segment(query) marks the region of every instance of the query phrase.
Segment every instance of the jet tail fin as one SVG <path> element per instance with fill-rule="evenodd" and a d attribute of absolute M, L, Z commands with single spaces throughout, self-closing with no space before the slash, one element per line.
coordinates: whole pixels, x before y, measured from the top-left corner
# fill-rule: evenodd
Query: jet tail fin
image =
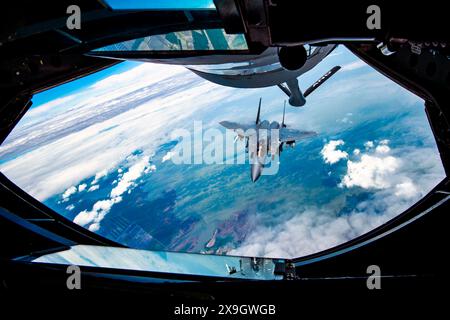
<path fill-rule="evenodd" d="M 262 98 L 260 97 L 258 109 L 257 114 L 256 120 L 256 124 L 259 124 L 260 120 L 260 114 L 261 104 Z"/>
<path fill-rule="evenodd" d="M 304 92 L 304 96 L 305 98 L 314 91 L 320 86 L 327 80 L 337 72 L 341 67 L 342 66 L 335 66 L 326 73 L 320 78 Z"/>

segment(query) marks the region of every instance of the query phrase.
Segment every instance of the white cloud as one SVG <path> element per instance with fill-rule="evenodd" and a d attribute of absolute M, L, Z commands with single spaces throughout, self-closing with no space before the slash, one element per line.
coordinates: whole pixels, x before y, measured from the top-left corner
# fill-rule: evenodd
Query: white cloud
<path fill-rule="evenodd" d="M 348 188 L 357 186 L 366 189 L 372 188 L 379 189 L 390 187 L 392 174 L 400 167 L 400 160 L 392 156 L 380 157 L 372 155 L 364 154 L 359 161 L 353 161 L 349 160 L 347 163 L 347 172 L 342 180 L 341 185 Z"/>
<path fill-rule="evenodd" d="M 138 99 L 145 95 L 156 92 L 153 90 L 145 90 L 145 87 L 157 86 L 159 82 L 175 76 L 191 75 L 189 71 L 180 66 L 162 65 L 147 63 L 141 63 L 126 71 L 109 76 L 95 83 L 89 87 L 85 87 L 77 93 L 52 100 L 30 110 L 18 124 L 15 129 L 0 148 L 0 155 L 22 148 L 28 144 L 38 141 L 40 137 L 49 134 L 49 136 L 56 136 L 62 133 L 66 133 L 67 129 L 81 124 L 90 117 L 109 112 L 119 105 L 124 96 L 143 88 L 143 92 L 136 92 L 134 97 Z M 57 135 L 51 135 L 54 131 Z"/>
<path fill-rule="evenodd" d="M 342 159 L 344 159 L 348 157 L 348 153 L 344 151 L 339 150 L 335 149 L 339 146 L 345 145 L 343 140 L 332 140 L 325 144 L 325 145 L 321 151 L 321 154 L 325 162 L 329 164 L 333 164 L 337 162 Z"/>
<path fill-rule="evenodd" d="M 368 142 L 364 143 L 365 148 L 368 149 L 373 148 L 374 146 L 374 145 L 373 141 L 366 141 Z"/>
<path fill-rule="evenodd" d="M 418 188 L 415 186 L 411 180 L 407 180 L 404 182 L 400 183 L 395 186 L 395 194 L 397 197 L 408 198 L 412 198 L 416 197 L 419 192 Z"/>
<path fill-rule="evenodd" d="M 371 150 L 371 154 L 362 154 L 361 161 L 348 161 L 351 165 L 344 178 L 342 183 L 348 183 L 348 187 L 372 188 L 372 192 L 369 198 L 360 202 L 348 213 L 338 215 L 339 205 L 337 208 L 331 203 L 319 208 L 311 207 L 293 214 L 287 219 L 275 225 L 265 225 L 261 223 L 247 235 L 240 246 L 228 252 L 233 255 L 278 257 L 283 258 L 293 258 L 318 252 L 351 240 L 379 226 L 393 218 L 408 208 L 436 185 L 445 174 L 435 149 L 426 149 L 416 148 L 408 150 L 402 149 L 397 152 L 408 156 L 408 161 Z M 388 141 L 382 141 L 380 145 L 386 145 Z M 425 175 L 422 170 L 428 171 Z"/>
<path fill-rule="evenodd" d="M 96 91 L 109 91 L 110 94 L 112 89 L 122 95 L 126 93 L 163 80 L 164 79 L 175 76 L 180 74 L 190 72 L 179 66 L 151 64 L 149 63 L 142 63 L 124 72 L 112 75 L 97 82 L 90 87 Z"/>
<path fill-rule="evenodd" d="M 94 223 L 92 223 L 88 228 L 89 231 L 94 232 L 98 231 L 100 228 L 100 223 L 96 222 Z"/>
<path fill-rule="evenodd" d="M 99 185 L 92 185 L 88 190 L 88 192 L 91 192 L 99 189 Z"/>
<path fill-rule="evenodd" d="M 352 62 L 342 66 L 341 68 L 341 72 L 350 71 L 362 68 L 368 65 L 364 62 L 365 61 L 359 60 Z"/>
<path fill-rule="evenodd" d="M 99 227 L 99 224 L 110 210 L 114 204 L 118 203 L 122 201 L 122 197 L 117 197 L 105 200 L 101 200 L 96 202 L 93 207 L 91 211 L 84 210 L 79 213 L 74 219 L 73 221 L 77 224 L 85 227 L 94 224 L 93 228 L 97 231 Z"/>
<path fill-rule="evenodd" d="M 76 207 L 72 204 L 71 204 L 69 205 L 65 208 L 65 209 L 70 211 L 74 209 Z"/>
<path fill-rule="evenodd" d="M 388 145 L 389 140 L 385 139 L 380 141 L 376 148 L 372 141 L 365 142 L 366 148 L 370 149 L 375 147 L 372 151 L 368 150 L 366 154 L 362 154 L 358 161 L 347 160 L 347 171 L 341 181 L 340 186 L 349 188 L 356 187 L 360 187 L 366 189 L 385 189 L 392 188 L 392 193 L 399 197 L 408 198 L 413 198 L 420 192 L 414 184 L 401 168 L 405 168 L 405 163 L 402 159 L 388 154 L 392 151 Z M 359 149 L 355 149 L 353 152 L 356 156 L 361 154 Z"/>
<path fill-rule="evenodd" d="M 330 214 L 326 211 L 315 208 L 309 209 L 280 224 L 273 227 L 269 227 L 261 226 L 249 234 L 241 246 L 228 253 L 233 255 L 254 256 L 261 256 L 285 258 L 292 258 L 306 255 L 321 251 L 345 242 L 350 240 L 372 229 L 390 219 L 391 215 L 370 215 L 363 212 L 356 212 L 346 216 L 342 216 L 338 217 Z"/>
<path fill-rule="evenodd" d="M 39 116 L 45 115 L 49 113 L 50 109 L 54 109 L 60 107 L 66 106 L 70 101 L 74 99 L 77 95 L 67 95 L 69 96 L 60 97 L 45 103 L 39 106 L 32 108 L 27 114 L 28 117 L 33 118 Z"/>
<path fill-rule="evenodd" d="M 402 159 L 387 154 L 391 152 L 388 140 L 381 140 L 372 153 L 363 154 L 359 161 L 347 161 L 347 171 L 339 186 L 348 188 L 359 187 L 366 189 L 385 189 L 395 196 L 401 198 L 410 199 L 418 197 L 421 193 L 419 189 L 408 176 L 406 172 L 415 166 L 409 167 Z"/>
<path fill-rule="evenodd" d="M 340 122 L 343 123 L 347 124 L 351 124 L 354 122 L 347 117 L 345 117 L 341 119 Z"/>
<path fill-rule="evenodd" d="M 108 170 L 106 169 L 102 170 L 101 171 L 96 173 L 94 179 L 91 183 L 91 185 L 93 185 L 97 184 L 100 179 L 104 177 L 108 174 Z"/>
<path fill-rule="evenodd" d="M 134 181 L 138 179 L 144 172 L 150 168 L 149 161 L 149 156 L 144 156 L 141 160 L 129 168 L 127 172 L 123 174 L 115 188 L 113 188 L 110 194 L 112 198 L 120 196 L 124 193 L 133 185 Z"/>
<path fill-rule="evenodd" d="M 88 225 L 88 224 L 92 223 L 97 216 L 97 212 L 84 210 L 78 214 L 74 219 L 74 222 L 79 225 L 84 226 Z"/>
<path fill-rule="evenodd" d="M 98 231 L 101 225 L 100 223 L 109 212 L 114 205 L 122 201 L 122 194 L 131 192 L 130 188 L 134 185 L 136 180 L 140 178 L 142 175 L 150 172 L 156 170 L 155 166 L 149 164 L 150 156 L 144 156 L 140 159 L 136 160 L 133 155 L 130 159 L 136 162 L 128 168 L 128 171 L 123 174 L 117 185 L 110 193 L 110 199 L 100 200 L 95 203 L 90 211 L 86 210 L 81 211 L 73 220 L 76 223 L 82 226 L 87 227 L 90 231 L 94 232 Z M 99 188 L 98 184 L 90 187 L 88 191 L 96 190 Z M 104 172 L 99 175 L 103 176 Z"/>
<path fill-rule="evenodd" d="M 361 152 L 360 149 L 357 148 L 353 150 L 353 154 L 356 155 L 360 155 Z"/>
<path fill-rule="evenodd" d="M 163 162 L 170 160 L 173 157 L 174 153 L 175 152 L 170 151 L 166 153 L 167 154 L 163 156 L 162 161 Z"/>
<path fill-rule="evenodd" d="M 146 167 L 146 170 L 145 168 L 144 172 L 146 175 L 147 173 L 156 171 L 156 165 L 152 165 L 154 164 L 151 165 Z"/>
<path fill-rule="evenodd" d="M 78 187 L 78 192 L 81 192 L 85 190 L 87 186 L 87 184 L 83 183 L 84 184 L 80 184 Z"/>
<path fill-rule="evenodd" d="M 82 181 L 96 175 L 90 185 L 95 185 L 102 176 L 123 162 L 127 156 L 137 150 L 144 150 L 149 154 L 170 137 L 170 132 L 167 123 L 176 128 L 191 128 L 196 112 L 221 103 L 233 101 L 253 92 L 242 90 L 238 96 L 230 94 L 234 89 L 216 85 L 206 81 L 198 80 L 197 76 L 187 71 L 182 67 L 168 66 L 182 72 L 181 76 L 170 78 L 172 89 L 178 89 L 171 95 L 164 94 L 168 88 L 156 86 L 152 87 L 155 93 L 162 92 L 153 98 L 129 110 L 124 111 L 117 115 L 104 121 L 98 120 L 90 126 L 66 135 L 59 139 L 38 147 L 15 159 L 0 165 L 1 171 L 9 178 L 39 200 L 43 201 L 56 194 L 61 193 L 67 188 L 78 184 Z M 82 108 L 75 108 L 64 114 L 65 118 L 58 120 L 57 125 L 61 126 L 68 119 L 74 119 L 78 122 L 83 122 L 84 117 L 90 119 L 95 115 L 101 117 L 102 111 L 95 103 Z M 147 80 L 152 77 L 151 67 L 144 67 L 147 75 Z M 149 64 L 156 70 L 163 71 L 163 67 Z M 55 119 L 49 119 L 45 127 L 51 126 Z M 132 101 L 138 97 L 131 97 L 126 101 Z M 127 102 L 117 104 L 123 107 Z"/>
<path fill-rule="evenodd" d="M 375 149 L 376 152 L 379 153 L 389 153 L 390 149 L 390 147 L 386 145 L 382 144 L 380 145 L 378 145 Z"/>
<path fill-rule="evenodd" d="M 67 188 L 63 194 L 62 196 L 63 202 L 68 200 L 69 199 L 71 195 L 75 194 L 77 192 L 77 188 L 74 186 L 70 186 L 72 187 Z"/>

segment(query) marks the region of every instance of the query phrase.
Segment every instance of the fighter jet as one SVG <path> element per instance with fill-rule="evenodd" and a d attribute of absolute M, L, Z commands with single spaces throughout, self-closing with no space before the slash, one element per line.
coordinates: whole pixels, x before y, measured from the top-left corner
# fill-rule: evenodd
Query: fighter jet
<path fill-rule="evenodd" d="M 294 129 L 289 129 L 285 123 L 285 116 L 286 100 L 284 105 L 283 116 L 281 124 L 276 121 L 269 122 L 268 120 L 260 121 L 260 115 L 262 98 L 260 98 L 255 124 L 240 124 L 235 122 L 225 121 L 219 123 L 226 128 L 237 132 L 237 138 L 242 140 L 245 139 L 245 149 L 249 156 L 251 167 L 251 181 L 256 182 L 262 174 L 268 156 L 272 156 L 272 161 L 277 159 L 283 149 L 283 145 L 294 147 L 296 141 L 317 135 L 315 131 L 302 131 Z"/>

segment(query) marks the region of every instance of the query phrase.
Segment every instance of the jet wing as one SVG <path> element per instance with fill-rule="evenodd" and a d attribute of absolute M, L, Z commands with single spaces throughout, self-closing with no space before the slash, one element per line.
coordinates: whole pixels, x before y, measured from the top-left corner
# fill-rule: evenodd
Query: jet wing
<path fill-rule="evenodd" d="M 240 124 L 235 122 L 225 121 L 221 121 L 220 124 L 226 128 L 235 131 L 240 129 L 244 132 L 248 130 L 249 129 L 255 129 L 255 125 L 251 124 L 252 125 L 246 124 Z"/>
<path fill-rule="evenodd" d="M 281 142 L 297 141 L 303 139 L 310 137 L 316 136 L 317 134 L 316 132 L 312 131 L 303 131 L 292 129 L 291 129 L 284 128 L 280 129 L 280 136 L 279 138 Z"/>

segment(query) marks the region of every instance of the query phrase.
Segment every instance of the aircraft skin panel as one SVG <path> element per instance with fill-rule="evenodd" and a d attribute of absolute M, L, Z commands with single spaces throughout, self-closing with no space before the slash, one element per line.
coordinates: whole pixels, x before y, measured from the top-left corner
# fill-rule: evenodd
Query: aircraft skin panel
<path fill-rule="evenodd" d="M 304 66 L 297 70 L 293 71 L 287 70 L 281 67 L 278 69 L 260 73 L 250 74 L 225 75 L 221 74 L 217 74 L 192 68 L 187 68 L 191 71 L 201 77 L 211 82 L 230 87 L 241 88 L 259 88 L 273 86 L 284 83 L 290 79 L 293 79 L 298 77 L 310 70 L 319 63 L 336 48 L 336 45 L 327 45 L 329 46 L 318 48 L 317 53 L 309 57 Z"/>
<path fill-rule="evenodd" d="M 313 131 L 303 131 L 292 129 L 288 129 L 284 128 L 280 130 L 280 141 L 283 142 L 296 141 L 317 135 L 317 133 Z"/>
<path fill-rule="evenodd" d="M 221 121 L 220 124 L 226 128 L 232 130 L 242 129 L 244 132 L 249 129 L 255 129 L 256 126 L 255 125 L 241 124 L 235 122 L 225 121 Z"/>

